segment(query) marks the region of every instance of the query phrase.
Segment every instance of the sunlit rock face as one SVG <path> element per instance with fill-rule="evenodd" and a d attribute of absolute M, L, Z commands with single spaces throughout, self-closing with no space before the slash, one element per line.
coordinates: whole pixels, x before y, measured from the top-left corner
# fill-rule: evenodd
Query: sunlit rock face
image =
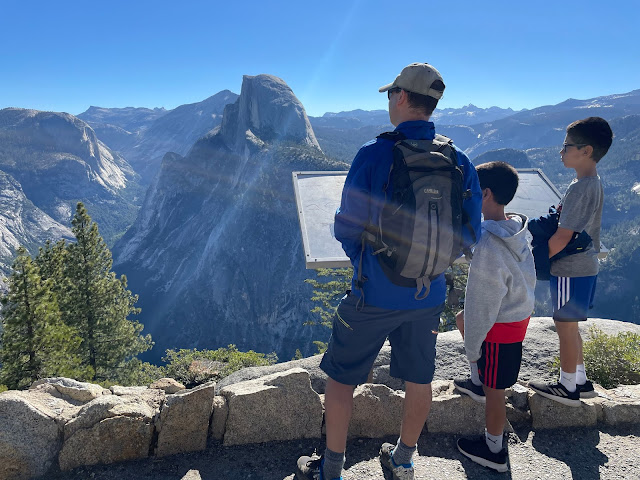
<path fill-rule="evenodd" d="M 303 106 L 283 80 L 271 75 L 259 75 L 257 76 L 244 76 L 241 95 L 235 103 L 226 107 L 221 127 L 221 133 L 226 145 L 238 151 L 249 138 L 256 138 L 263 142 L 284 141 L 289 141 L 320 149 Z"/>
<path fill-rule="evenodd" d="M 61 239 L 72 239 L 73 235 L 69 228 L 57 222 L 32 203 L 25 195 L 19 183 L 12 177 L 0 170 L 0 277 L 9 275 L 14 258 L 19 247 L 24 246 L 33 253 L 37 253 L 38 247 L 42 245 L 48 240 L 55 242 Z M 6 288 L 6 283 L 0 279 L 0 292 L 4 292 Z"/>

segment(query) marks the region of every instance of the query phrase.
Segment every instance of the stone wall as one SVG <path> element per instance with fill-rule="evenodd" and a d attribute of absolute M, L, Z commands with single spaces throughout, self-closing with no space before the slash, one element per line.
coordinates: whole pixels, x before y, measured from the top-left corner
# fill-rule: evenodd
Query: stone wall
<path fill-rule="evenodd" d="M 108 390 L 96 385 L 63 378 L 45 379 L 34 383 L 28 391 L 8 391 L 0 394 L 0 479 L 27 479 L 44 475 L 52 469 L 69 470 L 82 465 L 107 464 L 126 460 L 170 455 L 205 449 L 209 440 L 231 445 L 309 438 L 321 438 L 323 431 L 323 397 L 311 385 L 320 381 L 315 358 L 298 361 L 309 364 L 309 370 L 295 365 L 274 366 L 257 376 L 255 370 L 247 369 L 218 385 L 210 383 L 188 390 L 171 379 L 163 379 L 147 387 L 112 387 Z M 640 386 L 621 386 L 610 391 L 597 386 L 598 397 L 582 401 L 580 407 L 568 407 L 535 394 L 522 381 L 506 391 L 508 425 L 527 424 L 538 429 L 609 425 L 638 422 L 640 418 Z M 390 384 L 375 383 L 358 386 L 354 393 L 354 409 L 349 436 L 376 438 L 398 434 L 400 426 L 404 393 L 388 375 L 388 355 L 383 351 L 377 361 L 373 377 Z M 425 431 L 458 434 L 482 433 L 484 426 L 484 406 L 455 391 L 451 380 L 434 380 L 433 385 L 433 403 Z M 452 335 L 448 355 L 462 344 Z M 462 361 L 458 374 L 464 374 L 467 368 Z M 627 327 L 634 331 L 637 326 L 611 321 Z M 536 320 L 533 325 L 544 326 L 544 322 Z"/>

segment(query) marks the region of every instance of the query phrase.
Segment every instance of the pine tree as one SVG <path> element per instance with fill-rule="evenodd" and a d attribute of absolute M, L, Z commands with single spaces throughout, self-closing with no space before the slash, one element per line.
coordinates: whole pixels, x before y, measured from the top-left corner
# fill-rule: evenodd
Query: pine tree
<path fill-rule="evenodd" d="M 34 261 L 38 268 L 39 273 L 43 281 L 48 281 L 55 296 L 64 321 L 67 317 L 66 313 L 70 301 L 69 292 L 70 292 L 68 279 L 65 275 L 64 270 L 65 257 L 67 253 L 65 240 L 61 240 L 54 244 L 48 239 L 44 246 L 39 248 L 39 252 Z"/>
<path fill-rule="evenodd" d="M 52 244 L 50 240 L 46 240 L 44 247 L 39 247 L 39 252 L 34 260 L 38 268 L 40 275 L 43 280 L 54 279 L 58 282 L 61 280 L 63 273 L 64 258 L 66 245 L 64 240 L 61 240 L 54 244 Z"/>
<path fill-rule="evenodd" d="M 77 376 L 83 374 L 80 364 L 80 359 L 75 353 L 81 342 L 75 331 L 62 322 L 55 295 L 52 291 L 50 282 L 42 281 L 37 266 L 32 260 L 25 249 L 21 247 L 18 251 L 18 256 L 13 265 L 13 271 L 9 279 L 9 292 L 2 299 L 2 345 L 0 349 L 0 360 L 2 367 L 0 383 L 4 383 L 11 388 L 26 388 L 34 381 L 45 376 Z"/>
<path fill-rule="evenodd" d="M 136 355 L 149 349 L 152 345 L 151 337 L 139 335 L 144 325 L 128 319 L 129 315 L 137 314 L 140 310 L 134 306 L 138 297 L 127 290 L 127 281 L 125 276 L 116 279 L 115 273 L 111 271 L 112 259 L 111 253 L 100 234 L 96 223 L 92 221 L 83 204 L 79 202 L 72 223 L 72 230 L 78 242 L 69 245 L 64 260 L 64 275 L 68 280 L 68 301 L 63 309 L 66 323 L 78 329 L 83 341 L 81 347 L 83 360 L 93 371 L 93 380 L 117 379 L 127 372 L 128 364 Z"/>
<path fill-rule="evenodd" d="M 314 290 L 311 300 L 320 304 L 316 306 L 310 311 L 320 316 L 320 322 L 312 320 L 305 322 L 306 325 L 315 325 L 319 324 L 331 328 L 334 315 L 337 307 L 346 290 L 350 289 L 353 272 L 353 268 L 338 268 L 336 269 L 318 269 L 316 272 L 318 279 L 306 279 L 305 282 L 311 284 Z M 323 279 L 328 276 L 328 279 Z"/>

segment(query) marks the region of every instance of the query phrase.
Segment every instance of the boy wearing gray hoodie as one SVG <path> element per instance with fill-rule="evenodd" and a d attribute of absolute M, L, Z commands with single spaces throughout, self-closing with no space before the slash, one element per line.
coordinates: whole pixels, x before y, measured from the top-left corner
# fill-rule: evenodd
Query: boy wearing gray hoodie
<path fill-rule="evenodd" d="M 509 164 L 502 162 L 490 162 L 476 167 L 483 195 L 482 211 L 484 218 L 480 240 L 475 248 L 469 270 L 464 310 L 457 320 L 463 320 L 464 326 L 460 325 L 471 370 L 471 379 L 454 381 L 457 389 L 481 401 L 485 398 L 486 427 L 484 439 L 458 439 L 458 450 L 475 462 L 501 472 L 507 471 L 507 451 L 503 444 L 503 431 L 506 418 L 505 389 L 516 383 L 518 377 L 522 355 L 522 344 L 534 305 L 534 293 L 536 278 L 534 262 L 527 236 L 527 217 L 519 214 L 505 214 L 505 207 L 513 198 L 518 186 L 518 172 Z"/>

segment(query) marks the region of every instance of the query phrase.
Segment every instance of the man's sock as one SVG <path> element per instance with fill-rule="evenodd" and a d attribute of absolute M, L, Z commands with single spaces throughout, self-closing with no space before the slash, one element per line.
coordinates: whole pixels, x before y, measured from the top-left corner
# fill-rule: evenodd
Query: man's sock
<path fill-rule="evenodd" d="M 481 386 L 482 384 L 479 378 L 479 376 L 477 362 L 469 362 L 470 369 L 471 375 L 471 380 L 473 384 L 477 386 Z"/>
<path fill-rule="evenodd" d="M 584 363 L 582 364 L 577 365 L 576 372 L 576 383 L 582 385 L 586 383 L 587 379 L 586 374 L 585 367 Z"/>
<path fill-rule="evenodd" d="M 560 383 L 570 392 L 576 392 L 576 373 L 570 373 L 564 372 L 561 368 L 560 373 Z"/>
<path fill-rule="evenodd" d="M 344 453 L 335 452 L 326 447 L 324 454 L 324 461 L 322 469 L 323 471 L 323 480 L 332 480 L 341 478 L 342 471 L 345 461 L 345 457 Z"/>
<path fill-rule="evenodd" d="M 416 446 L 411 447 L 406 446 L 399 438 L 397 444 L 393 452 L 392 457 L 393 460 L 396 465 L 407 464 L 411 464 L 413 454 L 416 450 Z"/>
<path fill-rule="evenodd" d="M 491 435 L 485 428 L 485 437 L 486 443 L 492 453 L 497 453 L 501 451 L 502 447 L 503 435 Z"/>

